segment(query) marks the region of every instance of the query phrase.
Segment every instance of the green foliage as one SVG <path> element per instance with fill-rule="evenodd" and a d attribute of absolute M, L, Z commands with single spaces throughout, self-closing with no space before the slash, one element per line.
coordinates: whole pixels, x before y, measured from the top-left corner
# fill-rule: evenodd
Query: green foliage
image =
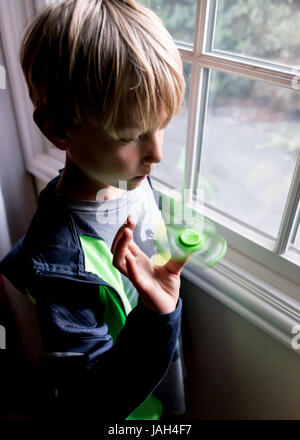
<path fill-rule="evenodd" d="M 232 53 L 249 58 L 280 64 L 286 67 L 300 65 L 300 44 L 297 30 L 300 22 L 300 0 L 212 0 L 212 4 L 216 6 L 216 11 L 214 36 L 210 50 Z M 286 129 L 289 124 L 295 126 L 295 119 L 300 113 L 300 96 L 298 91 L 270 85 L 260 81 L 255 81 L 236 75 L 232 75 L 220 72 L 211 72 L 210 89 L 210 107 L 216 109 L 228 105 L 238 108 L 243 108 L 245 104 L 253 109 L 257 108 L 256 118 L 259 123 L 262 113 L 260 107 L 265 111 L 264 117 L 272 119 L 282 125 L 282 136 L 271 139 L 267 147 L 281 148 L 292 154 L 300 150 L 298 143 L 298 134 L 292 137 Z M 161 18 L 174 39 L 192 44 L 194 36 L 196 0 L 140 0 L 140 2 L 154 10 Z M 185 63 L 185 76 L 189 87 L 189 66 Z"/>
<path fill-rule="evenodd" d="M 219 0 L 218 4 L 216 22 L 216 29 L 214 41 L 214 48 L 220 50 L 229 51 L 257 58 L 265 59 L 285 64 L 294 64 L 296 56 L 300 62 L 299 39 L 295 31 L 299 24 L 300 15 L 299 0 L 293 0 L 288 1 L 278 0 Z"/>
<path fill-rule="evenodd" d="M 196 0 L 182 0 L 178 1 L 172 0 L 139 0 L 139 2 L 150 8 L 160 17 L 175 40 L 192 44 L 194 37 L 195 18 L 196 8 Z"/>
<path fill-rule="evenodd" d="M 217 6 L 216 23 L 212 50 L 223 51 L 261 60 L 281 64 L 286 67 L 300 64 L 300 48 L 299 39 L 296 31 L 300 21 L 300 7 L 298 0 L 219 0 Z M 272 148 L 284 150 L 288 154 L 295 155 L 300 151 L 299 134 L 296 121 L 300 110 L 300 97 L 298 91 L 270 85 L 259 81 L 255 81 L 234 75 L 230 75 L 222 73 L 213 73 L 210 85 L 215 107 L 226 105 L 226 102 L 235 103 L 236 107 L 243 107 L 246 102 L 252 101 L 252 107 L 257 109 L 256 114 L 256 123 L 258 123 L 262 115 L 260 107 L 264 108 L 265 128 L 267 128 L 268 120 L 278 122 L 277 128 L 278 134 L 271 135 L 268 143 L 264 144 L 262 148 Z"/>
<path fill-rule="evenodd" d="M 295 31 L 298 27 L 300 20 L 299 0 L 219 0 L 217 4 L 216 23 L 213 45 L 212 50 L 231 52 L 240 55 L 287 65 L 300 63 L 300 50 L 299 39 Z M 280 88 L 274 88 L 274 103 L 280 101 L 281 106 L 287 111 L 293 111 L 298 108 L 299 95 L 295 92 L 292 97 Z M 226 86 L 226 79 L 223 75 L 218 85 L 214 85 L 215 89 L 218 88 L 220 97 L 231 96 L 232 90 Z M 237 80 L 234 95 L 243 95 L 245 82 Z M 252 80 L 252 91 L 250 84 L 247 91 L 252 93 L 253 99 L 257 98 L 256 91 L 257 83 Z"/>

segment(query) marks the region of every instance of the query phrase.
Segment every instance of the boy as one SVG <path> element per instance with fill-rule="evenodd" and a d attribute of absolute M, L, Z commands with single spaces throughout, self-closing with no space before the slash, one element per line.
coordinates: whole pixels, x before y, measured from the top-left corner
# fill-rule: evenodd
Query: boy
<path fill-rule="evenodd" d="M 184 262 L 169 261 L 159 266 L 154 237 L 157 227 L 161 227 L 162 219 L 154 200 L 149 177 L 154 165 L 162 160 L 163 129 L 180 109 L 185 87 L 180 56 L 170 36 L 154 13 L 131 0 L 63 0 L 43 10 L 27 30 L 21 49 L 21 63 L 34 107 L 34 120 L 44 135 L 58 148 L 66 152 L 66 165 L 41 193 L 37 212 L 24 239 L 20 240 L 0 264 L 0 270 L 18 290 L 26 294 L 36 306 L 45 357 L 40 368 L 53 384 L 53 389 L 64 415 L 122 419 L 158 419 L 162 412 L 161 402 L 155 395 L 167 374 L 175 352 L 180 327 L 181 301 L 179 297 L 180 275 Z"/>

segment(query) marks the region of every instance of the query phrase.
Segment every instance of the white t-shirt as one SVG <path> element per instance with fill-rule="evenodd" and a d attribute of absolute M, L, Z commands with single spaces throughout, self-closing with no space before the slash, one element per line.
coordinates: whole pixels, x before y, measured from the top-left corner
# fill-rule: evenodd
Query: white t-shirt
<path fill-rule="evenodd" d="M 156 248 L 155 240 L 158 230 L 165 228 L 163 220 L 151 187 L 147 179 L 144 179 L 138 187 L 131 191 L 127 191 L 119 198 L 110 200 L 96 201 L 75 200 L 67 199 L 64 196 L 57 194 L 58 197 L 63 197 L 67 205 L 74 213 L 91 226 L 106 243 L 110 249 L 116 234 L 119 229 L 125 222 L 130 213 L 135 220 L 136 225 L 133 231 L 133 240 L 146 255 L 156 264 L 160 264 L 161 259 Z M 137 304 L 138 296 L 136 289 L 128 278 L 121 274 L 123 280 L 124 290 L 132 307 Z"/>

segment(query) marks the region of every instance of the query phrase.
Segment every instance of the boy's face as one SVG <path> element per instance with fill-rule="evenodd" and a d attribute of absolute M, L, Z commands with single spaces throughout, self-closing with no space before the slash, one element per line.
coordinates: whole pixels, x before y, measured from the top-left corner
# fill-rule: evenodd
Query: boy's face
<path fill-rule="evenodd" d="M 72 161 L 86 174 L 93 179 L 99 182 L 99 189 L 106 188 L 112 186 L 119 188 L 119 181 L 127 181 L 127 190 L 131 190 L 136 188 L 148 174 L 152 172 L 155 163 L 159 163 L 162 159 L 162 148 L 164 131 L 161 127 L 166 117 L 165 113 L 161 113 L 155 128 L 147 133 L 142 133 L 139 128 L 133 126 L 125 128 L 119 130 L 118 139 L 114 138 L 105 132 L 101 127 L 88 122 L 77 128 L 67 131 L 69 146 L 67 153 Z"/>

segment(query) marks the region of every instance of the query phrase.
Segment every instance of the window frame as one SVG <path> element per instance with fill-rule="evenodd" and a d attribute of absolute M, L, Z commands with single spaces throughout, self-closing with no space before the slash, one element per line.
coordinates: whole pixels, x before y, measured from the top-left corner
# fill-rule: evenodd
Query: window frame
<path fill-rule="evenodd" d="M 194 41 L 193 46 L 181 43 L 177 43 L 181 54 L 182 60 L 191 64 L 191 81 L 185 164 L 184 188 L 195 188 L 195 177 L 198 167 L 196 163 L 200 161 L 203 128 L 205 123 L 208 89 L 208 81 L 206 77 L 206 69 L 235 74 L 251 79 L 264 81 L 270 84 L 292 89 L 292 81 L 296 73 L 289 69 L 279 67 L 273 63 L 254 60 L 247 57 L 229 55 L 221 52 L 216 53 L 206 52 L 208 28 L 213 32 L 210 25 L 211 9 L 215 10 L 215 0 L 197 0 Z M 277 239 L 274 244 L 272 239 L 260 232 L 250 229 L 209 207 L 205 207 L 205 215 L 216 223 L 220 232 L 225 236 L 229 244 L 241 254 L 247 248 L 247 255 L 258 262 L 277 272 L 295 283 L 300 283 L 300 259 L 292 252 L 287 249 L 289 240 L 292 234 L 300 198 L 300 154 L 298 154 L 291 185 L 281 222 Z"/>
<path fill-rule="evenodd" d="M 300 291 L 299 266 L 281 254 L 284 242 L 283 238 L 291 233 L 291 213 L 295 216 L 293 203 L 287 203 L 281 227 L 281 238 L 277 242 L 277 254 L 272 251 L 272 244 L 266 236 L 262 244 L 261 234 L 246 230 L 241 226 L 239 231 L 234 230 L 233 220 L 224 218 L 215 211 L 205 207 L 205 215 L 217 225 L 218 231 L 228 240 L 228 251 L 224 259 L 214 267 L 203 270 L 196 257 L 192 257 L 183 269 L 183 275 L 205 290 L 291 348 L 292 327 L 300 322 Z M 30 101 L 18 58 L 20 35 L 25 25 L 40 7 L 56 0 L 24 0 L 21 4 L 20 0 L 1 0 L 0 5 L 0 30 L 6 64 L 7 80 L 13 84 L 12 95 L 24 156 L 26 168 L 35 179 L 38 189 L 56 176 L 59 169 L 64 166 L 64 153 L 59 151 L 43 137 L 33 122 L 32 115 L 33 108 Z M 184 184 L 184 188 L 194 188 L 197 154 L 202 141 L 199 133 L 205 120 L 207 85 L 204 73 L 206 68 L 242 75 L 248 78 L 258 79 L 289 88 L 293 77 L 290 72 L 257 63 L 247 64 L 245 60 L 219 54 L 209 54 L 204 51 L 210 0 L 197 0 L 195 36 L 193 50 L 189 45 L 178 44 L 183 61 L 191 63 L 191 79 Z M 153 176 L 152 183 L 157 194 L 169 194 L 173 189 Z M 299 196 L 299 187 L 291 196 L 291 201 Z M 299 177 L 299 169 L 294 176 L 294 180 Z M 188 203 L 191 207 L 193 201 L 190 199 Z"/>
<path fill-rule="evenodd" d="M 183 270 L 183 274 L 195 284 L 289 347 L 294 349 L 291 342 L 295 327 L 300 321 L 300 294 L 299 259 L 296 265 L 292 252 L 287 250 L 287 242 L 291 235 L 300 193 L 300 155 L 299 153 L 276 242 L 263 234 L 247 228 L 207 207 L 201 212 L 215 223 L 219 232 L 228 240 L 228 250 L 224 259 L 212 268 L 203 269 L 199 260 L 193 256 Z M 179 42 L 177 44 L 183 61 L 191 63 L 191 79 L 189 95 L 189 108 L 185 163 L 184 188 L 195 188 L 196 163 L 199 159 L 203 140 L 202 136 L 207 104 L 208 90 L 208 81 L 205 77 L 205 68 L 238 75 L 255 80 L 261 80 L 271 84 L 291 88 L 294 73 L 287 69 L 276 66 L 272 63 L 255 60 L 239 56 L 232 56 L 219 52 L 206 52 L 206 38 L 208 31 L 211 0 L 197 0 L 194 41 L 193 46 Z M 159 194 L 168 194 L 172 189 L 152 176 L 153 185 Z M 188 204 L 191 208 L 193 200 L 189 199 Z"/>

